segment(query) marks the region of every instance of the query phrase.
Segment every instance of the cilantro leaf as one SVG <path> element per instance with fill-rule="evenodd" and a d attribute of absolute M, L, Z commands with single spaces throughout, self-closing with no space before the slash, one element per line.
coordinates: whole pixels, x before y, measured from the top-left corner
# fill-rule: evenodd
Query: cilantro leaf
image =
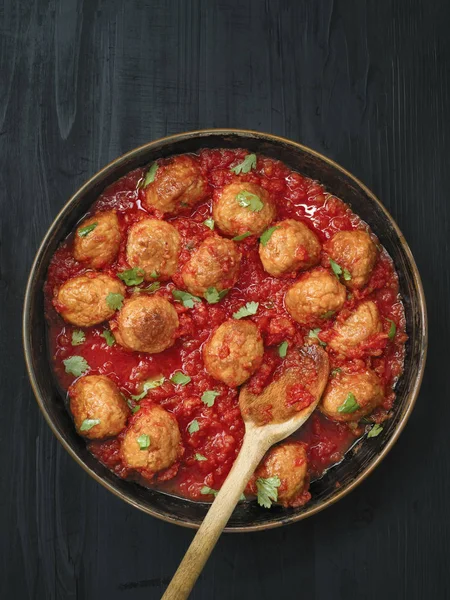
<path fill-rule="evenodd" d="M 397 329 L 396 326 L 395 322 L 391 320 L 389 320 L 391 324 L 390 327 L 388 334 L 388 338 L 391 340 L 393 340 L 396 334 Z"/>
<path fill-rule="evenodd" d="M 93 223 L 85 226 L 78 229 L 78 236 L 81 237 L 85 237 L 90 233 L 98 226 L 98 221 Z"/>
<path fill-rule="evenodd" d="M 321 346 L 325 347 L 327 344 L 321 340 L 318 336 L 318 335 L 321 331 L 320 327 L 309 331 L 308 336 L 308 338 L 315 339 L 318 341 Z"/>
<path fill-rule="evenodd" d="M 219 292 L 216 288 L 212 287 L 211 287 L 209 288 L 208 288 L 204 295 L 205 298 L 209 304 L 213 304 L 217 303 L 222 299 L 225 297 L 229 290 L 228 289 L 222 290 Z"/>
<path fill-rule="evenodd" d="M 196 432 L 200 429 L 198 421 L 195 418 L 190 424 L 188 428 L 188 432 L 191 434 L 195 433 Z"/>
<path fill-rule="evenodd" d="M 66 373 L 73 374 L 76 378 L 80 376 L 86 371 L 90 368 L 87 362 L 83 357 L 79 356 L 72 356 L 62 361 L 65 366 Z"/>
<path fill-rule="evenodd" d="M 190 377 L 179 371 L 175 373 L 174 373 L 170 380 L 173 384 L 178 385 L 183 385 L 183 386 L 187 384 L 191 381 L 191 377 Z"/>
<path fill-rule="evenodd" d="M 72 334 L 71 344 L 74 346 L 81 345 L 85 340 L 85 333 L 81 330 L 74 330 Z"/>
<path fill-rule="evenodd" d="M 245 157 L 243 161 L 234 167 L 229 169 L 237 175 L 242 173 L 245 174 L 256 168 L 257 159 L 255 154 L 250 154 Z"/>
<path fill-rule="evenodd" d="M 143 385 L 142 390 L 143 390 L 140 394 L 136 395 L 131 395 L 131 397 L 134 401 L 138 402 L 146 396 L 148 391 L 156 388 L 162 386 L 165 380 L 165 376 L 161 376 L 158 378 L 147 380 Z"/>
<path fill-rule="evenodd" d="M 159 289 L 160 287 L 160 281 L 156 281 L 152 283 L 149 286 L 142 288 L 135 287 L 133 290 L 134 293 L 142 293 L 140 292 L 149 293 L 153 293 Z"/>
<path fill-rule="evenodd" d="M 218 491 L 211 488 L 207 486 L 205 486 L 201 488 L 200 493 L 203 495 L 212 495 L 217 496 L 218 492 Z"/>
<path fill-rule="evenodd" d="M 276 502 L 278 499 L 278 488 L 281 483 L 280 479 L 276 476 L 264 479 L 266 478 L 258 478 L 256 482 L 257 492 L 257 500 L 259 505 L 267 508 L 271 508 L 272 502 Z"/>
<path fill-rule="evenodd" d="M 319 318 L 324 319 L 328 319 L 332 317 L 335 313 L 335 311 L 334 310 L 330 310 L 326 312 Z"/>
<path fill-rule="evenodd" d="M 133 404 L 130 399 L 127 399 L 127 404 L 128 406 L 131 410 L 133 414 L 134 414 L 139 411 L 141 407 L 140 406 L 139 404 L 133 405 Z"/>
<path fill-rule="evenodd" d="M 383 428 L 380 424 L 375 424 L 370 430 L 367 435 L 368 438 L 376 437 L 382 432 Z"/>
<path fill-rule="evenodd" d="M 142 269 L 136 268 L 126 270 L 117 273 L 118 277 L 128 286 L 134 286 L 138 285 L 143 282 L 145 273 Z"/>
<path fill-rule="evenodd" d="M 288 346 L 288 342 L 286 341 L 284 341 L 279 345 L 278 350 L 279 356 L 282 358 L 286 357 Z"/>
<path fill-rule="evenodd" d="M 279 226 L 273 226 L 269 228 L 261 235 L 260 239 L 260 243 L 264 246 L 266 246 L 271 237 L 275 230 L 279 229 Z"/>
<path fill-rule="evenodd" d="M 154 181 L 156 173 L 158 169 L 158 165 L 155 161 L 150 167 L 145 176 L 144 182 L 143 185 L 144 188 Z"/>
<path fill-rule="evenodd" d="M 195 460 L 200 461 L 206 461 L 207 459 L 206 457 L 198 453 L 197 452 L 194 456 Z"/>
<path fill-rule="evenodd" d="M 119 310 L 122 308 L 124 297 L 122 294 L 118 293 L 114 293 L 110 292 L 106 297 L 106 301 L 109 307 L 113 310 Z"/>
<path fill-rule="evenodd" d="M 202 394 L 201 399 L 201 400 L 206 406 L 210 407 L 214 406 L 215 398 L 220 395 L 220 392 L 213 390 L 207 390 Z"/>
<path fill-rule="evenodd" d="M 260 212 L 264 207 L 264 205 L 260 198 L 255 194 L 252 193 L 245 190 L 241 190 L 236 196 L 236 200 L 241 207 L 246 208 L 253 212 Z"/>
<path fill-rule="evenodd" d="M 213 218 L 209 217 L 202 223 L 211 230 L 214 230 L 215 224 L 215 222 Z"/>
<path fill-rule="evenodd" d="M 243 307 L 242 307 L 236 312 L 232 315 L 234 319 L 239 319 L 252 315 L 256 314 L 259 304 L 258 302 L 249 302 Z"/>
<path fill-rule="evenodd" d="M 338 367 L 338 368 L 333 369 L 330 374 L 330 375 L 334 377 L 336 374 L 337 376 L 337 374 L 342 372 L 342 369 Z"/>
<path fill-rule="evenodd" d="M 245 233 L 238 235 L 232 238 L 232 241 L 241 241 L 252 235 L 254 235 L 250 232 L 245 232 Z"/>
<path fill-rule="evenodd" d="M 115 344 L 115 338 L 112 332 L 108 329 L 107 329 L 103 331 L 101 335 L 105 339 L 108 346 L 111 347 Z"/>
<path fill-rule="evenodd" d="M 334 261 L 334 260 L 330 258 L 329 260 L 331 268 L 333 272 L 336 276 L 338 278 L 342 273 L 342 269 L 339 264 Z"/>
<path fill-rule="evenodd" d="M 337 409 L 339 413 L 348 414 L 352 413 L 356 411 L 360 408 L 360 405 L 358 404 L 354 395 L 352 392 L 349 392 L 345 400 L 342 405 L 340 405 Z"/>
<path fill-rule="evenodd" d="M 144 450 L 148 448 L 150 445 L 150 436 L 147 434 L 141 434 L 137 439 L 137 440 L 140 450 Z"/>
<path fill-rule="evenodd" d="M 96 425 L 100 424 L 100 419 L 84 419 L 80 427 L 80 431 L 88 431 L 94 427 Z"/>
<path fill-rule="evenodd" d="M 195 302 L 201 302 L 200 298 L 189 293 L 179 290 L 175 289 L 171 291 L 175 300 L 183 304 L 187 308 L 193 308 Z"/>
<path fill-rule="evenodd" d="M 349 281 L 353 278 L 352 277 L 350 273 L 347 269 L 344 268 L 343 271 L 343 277 L 345 281 Z"/>

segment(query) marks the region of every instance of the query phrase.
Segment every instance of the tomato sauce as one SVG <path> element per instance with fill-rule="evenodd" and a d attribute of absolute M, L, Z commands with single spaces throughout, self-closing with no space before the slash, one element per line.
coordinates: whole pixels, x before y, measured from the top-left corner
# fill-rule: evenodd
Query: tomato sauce
<path fill-rule="evenodd" d="M 290 347 L 303 345 L 310 329 L 293 321 L 284 307 L 284 296 L 294 277 L 273 278 L 264 271 L 258 253 L 258 239 L 252 235 L 238 243 L 243 255 L 238 282 L 218 304 L 196 303 L 192 309 L 174 302 L 180 321 L 179 336 L 174 346 L 159 354 L 131 352 L 116 344 L 109 346 L 102 334 L 109 327 L 107 323 L 84 330 L 86 337 L 82 345 L 72 346 L 72 332 L 78 328 L 64 322 L 51 305 L 55 292 L 66 280 L 87 270 L 72 254 L 73 237 L 69 236 L 56 252 L 49 267 L 45 291 L 51 357 L 58 382 L 65 391 L 76 378 L 65 372 L 63 360 L 73 355 L 82 356 L 90 367 L 89 374 L 105 374 L 114 381 L 127 399 L 141 392 L 143 381 L 161 375 L 166 378 L 162 386 L 150 390 L 140 404 L 157 403 L 176 416 L 185 450 L 180 463 L 176 468 L 160 474 L 152 481 L 138 480 L 146 486 L 155 486 L 191 499 L 204 499 L 200 492 L 204 486 L 219 490 L 233 463 L 242 443 L 244 428 L 238 404 L 238 391 L 214 380 L 204 368 L 201 351 L 203 345 L 217 326 L 249 301 L 260 302 L 257 313 L 250 317 L 259 327 L 265 343 L 264 363 L 250 380 L 250 391 L 258 393 L 268 384 L 284 359 L 279 356 L 278 345 L 285 340 Z M 361 348 L 349 359 L 340 358 L 327 348 L 331 370 L 342 367 L 357 370 L 367 367 L 373 368 L 383 382 L 386 391 L 384 401 L 371 418 L 377 423 L 387 418 L 395 398 L 394 387 L 402 371 L 406 336 L 404 310 L 399 294 L 397 277 L 391 259 L 382 248 L 369 283 L 363 290 L 351 292 L 337 318 L 342 320 L 351 313 L 362 299 L 371 299 L 377 304 L 383 323 L 384 331 L 369 342 L 371 347 Z M 305 222 L 324 243 L 339 231 L 368 227 L 343 201 L 327 193 L 319 182 L 310 180 L 277 161 L 259 155 L 256 170 L 241 176 L 242 180 L 258 184 L 269 191 L 277 206 L 277 219 L 293 218 Z M 211 215 L 211 197 L 234 178 L 229 168 L 246 157 L 246 150 L 208 150 L 198 154 L 203 174 L 207 177 L 211 190 L 210 197 L 184 214 L 167 218 L 180 231 L 182 246 L 178 270 L 171 282 L 163 284 L 156 293 L 173 301 L 171 290 L 183 287 L 179 272 L 201 241 L 214 233 L 202 223 Z M 364 432 L 364 426 L 351 427 L 343 423 L 331 422 L 317 411 L 294 438 L 306 443 L 310 476 L 313 480 L 343 458 L 346 451 Z M 146 215 L 160 216 L 156 211 L 145 210 L 143 203 L 143 191 L 138 185 L 146 172 L 137 168 L 103 191 L 91 212 L 115 209 L 121 227 L 122 241 L 117 260 L 103 271 L 114 276 L 119 271 L 128 269 L 125 250 L 127 228 Z M 119 453 L 120 435 L 114 439 L 89 443 L 89 449 L 97 458 L 119 476 L 137 478 L 121 462 Z M 313 400 L 302 385 L 295 385 L 287 400 L 303 408 Z M 324 320 L 319 337 L 325 344 L 332 334 L 334 317 Z M 169 380 L 175 371 L 181 371 L 192 379 L 187 385 L 174 385 Z M 213 406 L 208 406 L 200 400 L 206 390 L 218 391 Z M 391 320 L 396 324 L 397 331 L 393 341 L 387 338 Z M 198 430 L 189 434 L 189 427 L 193 420 L 198 421 Z M 328 259 L 323 255 L 322 266 L 329 268 Z M 205 460 L 195 460 L 199 453 Z"/>

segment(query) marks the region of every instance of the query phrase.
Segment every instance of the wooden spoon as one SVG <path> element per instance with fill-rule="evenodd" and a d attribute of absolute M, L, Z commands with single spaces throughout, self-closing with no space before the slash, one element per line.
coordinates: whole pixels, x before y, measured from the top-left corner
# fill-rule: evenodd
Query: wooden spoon
<path fill-rule="evenodd" d="M 329 373 L 328 355 L 318 346 L 312 345 L 303 347 L 298 354 L 298 363 L 288 368 L 259 395 L 253 395 L 245 385 L 240 392 L 239 402 L 245 425 L 245 435 L 241 449 L 229 474 L 217 495 L 166 591 L 161 600 L 184 600 L 188 597 L 192 589 L 249 480 L 266 452 L 273 445 L 289 436 L 302 426 L 316 408 L 327 382 Z M 312 402 L 301 410 L 296 409 L 294 404 L 289 404 L 289 391 L 294 383 L 300 383 L 306 388 L 313 398 Z"/>

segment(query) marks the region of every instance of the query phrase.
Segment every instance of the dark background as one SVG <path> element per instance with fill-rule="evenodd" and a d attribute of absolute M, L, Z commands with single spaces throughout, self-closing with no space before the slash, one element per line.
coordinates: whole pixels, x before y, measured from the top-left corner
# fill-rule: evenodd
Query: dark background
<path fill-rule="evenodd" d="M 0 5 L 0 400 L 0 599 L 159 599 L 194 533 L 153 519 L 122 502 L 93 481 L 59 446 L 39 412 L 30 389 L 22 357 L 20 322 L 24 286 L 34 253 L 49 224 L 72 193 L 104 164 L 134 147 L 164 135 L 202 127 L 241 127 L 284 135 L 326 154 L 359 177 L 378 195 L 397 220 L 411 246 L 423 278 L 430 320 L 430 347 L 427 370 L 418 403 L 405 431 L 385 462 L 353 494 L 310 520 L 266 533 L 223 535 L 192 595 L 193 600 L 304 598 L 309 600 L 403 598 L 450 598 L 450 514 L 450 458 L 448 349 L 450 296 L 449 234 L 450 142 L 450 6 L 448 1 L 277 0 L 84 0 L 1 0 Z"/>

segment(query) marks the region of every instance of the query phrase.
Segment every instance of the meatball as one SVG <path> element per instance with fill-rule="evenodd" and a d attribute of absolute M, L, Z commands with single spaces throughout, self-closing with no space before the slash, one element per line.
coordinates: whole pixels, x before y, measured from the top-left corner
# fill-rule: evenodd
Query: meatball
<path fill-rule="evenodd" d="M 203 356 L 206 369 L 214 378 L 223 382 L 232 387 L 237 387 L 249 378 L 261 365 L 264 351 L 263 341 L 257 326 L 251 321 L 230 319 L 219 326 L 205 345 L 203 349 Z"/>
<path fill-rule="evenodd" d="M 118 435 L 124 429 L 129 414 L 129 410 L 125 401 L 115 383 L 105 376 L 97 375 L 88 375 L 78 379 L 69 389 L 70 409 L 74 419 L 76 429 L 79 434 L 89 439 L 101 439 Z"/>
<path fill-rule="evenodd" d="M 276 228 L 264 246 L 261 242 L 258 251 L 265 271 L 271 275 L 277 277 L 282 275 L 300 270 L 305 270 L 315 265 L 319 262 L 321 249 L 321 245 L 316 235 L 302 222 L 290 219 L 276 223 Z"/>
<path fill-rule="evenodd" d="M 352 351 L 363 342 L 372 336 L 382 331 L 382 325 L 378 309 L 375 303 L 371 301 L 367 301 L 360 304 L 353 314 L 343 322 L 336 322 L 333 327 L 335 334 L 329 343 L 329 346 L 338 353 L 346 355 L 352 355 Z"/>
<path fill-rule="evenodd" d="M 255 478 L 264 478 L 277 477 L 281 480 L 278 489 L 278 502 L 286 507 L 293 507 L 300 506 L 307 502 L 311 497 L 308 491 L 309 483 L 307 456 L 305 448 L 301 443 L 289 442 L 275 447 L 269 451 L 264 460 L 255 472 Z"/>
<path fill-rule="evenodd" d="M 233 287 L 238 278 L 241 258 L 241 254 L 236 245 L 233 241 L 217 236 L 211 236 L 203 241 L 197 250 L 183 268 L 181 275 L 185 286 L 190 293 L 196 295 L 204 295 L 208 288 L 214 288 L 219 291 Z"/>
<path fill-rule="evenodd" d="M 332 420 L 346 422 L 356 422 L 373 411 L 383 400 L 384 394 L 382 385 L 377 375 L 372 370 L 368 369 L 362 372 L 352 373 L 341 373 L 330 379 L 319 405 L 320 411 Z"/>
<path fill-rule="evenodd" d="M 181 437 L 177 421 L 174 416 L 158 405 L 151 405 L 142 408 L 132 419 L 126 430 L 121 444 L 120 453 L 122 460 L 127 467 L 143 472 L 148 476 L 171 466 L 181 457 L 183 450 L 181 443 Z"/>
<path fill-rule="evenodd" d="M 53 302 L 56 309 L 67 322 L 80 327 L 89 327 L 103 322 L 113 316 L 115 309 L 110 306 L 107 301 L 109 294 L 119 294 L 125 296 L 125 287 L 120 281 L 106 274 L 93 272 L 74 277 L 65 282 L 59 289 Z"/>
<path fill-rule="evenodd" d="M 318 268 L 306 274 L 298 281 L 288 289 L 285 298 L 285 305 L 287 310 L 295 321 L 302 324 L 306 324 L 319 318 L 331 311 L 337 311 L 341 309 L 346 299 L 346 289 L 337 279 L 333 274 L 323 268 Z"/>
<path fill-rule="evenodd" d="M 336 234 L 326 245 L 326 250 L 330 257 L 343 269 L 347 269 L 351 275 L 351 279 L 345 281 L 345 285 L 351 289 L 360 289 L 366 285 L 370 277 L 377 258 L 377 247 L 367 232 L 359 230 L 352 231 L 343 231 Z"/>
<path fill-rule="evenodd" d="M 213 217 L 220 230 L 225 234 L 234 236 L 248 232 L 255 235 L 260 235 L 270 224 L 276 216 L 276 208 L 267 191 L 258 185 L 252 183 L 236 182 L 224 187 L 213 205 Z"/>
<path fill-rule="evenodd" d="M 133 298 L 127 299 L 118 315 L 116 323 L 112 327 L 117 343 L 131 350 L 145 352 L 153 354 L 161 352 L 172 346 L 175 341 L 175 334 L 179 324 L 177 313 L 175 309 L 169 301 L 161 297 L 155 296 L 140 295 Z"/>
<path fill-rule="evenodd" d="M 75 259 L 86 264 L 90 267 L 95 269 L 99 269 L 112 262 L 116 257 L 118 253 L 121 240 L 121 236 L 118 219 L 113 211 L 98 213 L 82 222 L 76 231 L 74 239 L 74 246 L 73 250 Z"/>
<path fill-rule="evenodd" d="M 177 230 L 170 224 L 161 220 L 148 218 L 135 223 L 129 230 L 126 250 L 128 263 L 132 266 L 143 270 L 146 281 L 153 280 L 156 274 L 159 279 L 167 280 L 174 274 L 177 268 L 180 249 L 180 236 Z"/>
<path fill-rule="evenodd" d="M 193 157 L 186 155 L 176 156 L 166 163 L 158 166 L 153 182 L 145 187 L 145 204 L 148 209 L 152 207 L 163 213 L 176 214 L 187 207 L 191 208 L 206 197 L 208 192 L 207 183 L 201 172 L 199 164 Z"/>

